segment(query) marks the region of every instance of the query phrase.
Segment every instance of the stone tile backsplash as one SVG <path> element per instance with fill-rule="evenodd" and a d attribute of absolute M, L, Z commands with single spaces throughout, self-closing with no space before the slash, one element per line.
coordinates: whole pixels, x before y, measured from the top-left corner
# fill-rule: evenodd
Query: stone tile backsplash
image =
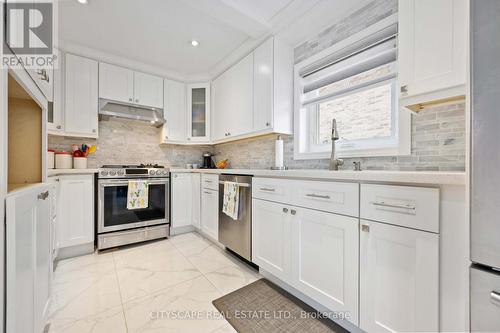
<path fill-rule="evenodd" d="M 202 160 L 202 152 L 214 150 L 211 146 L 194 146 L 160 145 L 161 129 L 156 128 L 144 123 L 122 119 L 117 119 L 111 118 L 108 120 L 103 120 L 99 122 L 99 137 L 97 140 L 93 139 L 65 137 L 59 136 L 49 136 L 48 149 L 71 151 L 71 144 L 80 144 L 84 143 L 97 145 L 97 152 L 89 157 L 89 168 L 96 168 L 106 164 L 127 164 L 156 163 L 170 167 L 184 167 L 188 163 L 195 163 L 200 164 Z"/>
<path fill-rule="evenodd" d="M 455 104 L 438 106 L 423 110 L 418 114 L 412 116 L 412 142 L 411 155 L 405 156 L 357 158 L 345 159 L 343 169 L 352 169 L 354 161 L 362 161 L 362 169 L 375 170 L 428 171 L 465 171 L 465 102 Z M 274 147 L 275 135 L 266 136 L 217 145 L 215 147 L 216 159 L 229 158 L 232 168 L 246 168 L 267 169 L 274 165 Z M 329 169 L 329 159 L 305 160 L 293 160 L 293 136 L 289 136 L 284 139 L 284 163 L 291 169 Z"/>

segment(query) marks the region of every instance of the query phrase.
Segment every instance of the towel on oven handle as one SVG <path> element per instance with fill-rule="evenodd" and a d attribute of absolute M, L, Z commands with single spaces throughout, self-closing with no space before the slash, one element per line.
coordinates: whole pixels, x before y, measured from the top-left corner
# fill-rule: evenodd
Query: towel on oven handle
<path fill-rule="evenodd" d="M 127 206 L 127 209 L 132 210 L 137 209 L 148 208 L 148 202 L 149 186 L 147 181 L 140 181 L 130 180 L 128 183 Z"/>

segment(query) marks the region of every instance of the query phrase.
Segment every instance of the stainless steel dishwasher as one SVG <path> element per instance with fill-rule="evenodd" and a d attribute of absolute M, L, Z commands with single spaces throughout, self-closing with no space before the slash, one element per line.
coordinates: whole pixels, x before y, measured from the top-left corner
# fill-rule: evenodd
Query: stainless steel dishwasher
<path fill-rule="evenodd" d="M 251 255 L 252 251 L 251 246 L 252 240 L 251 236 L 252 224 L 252 176 L 231 175 L 223 174 L 219 178 L 219 242 L 226 246 L 230 250 L 245 259 L 251 262 L 253 257 Z M 224 193 L 224 181 L 239 183 L 239 207 L 238 220 L 234 220 L 222 212 Z"/>

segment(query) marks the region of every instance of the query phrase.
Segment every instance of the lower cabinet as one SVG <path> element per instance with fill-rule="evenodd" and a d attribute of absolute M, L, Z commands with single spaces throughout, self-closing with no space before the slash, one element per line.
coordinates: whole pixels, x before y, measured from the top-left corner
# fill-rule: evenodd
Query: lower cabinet
<path fill-rule="evenodd" d="M 335 311 L 344 312 L 348 320 L 357 325 L 358 321 L 358 294 L 359 242 L 359 220 L 355 218 L 308 209 L 291 207 L 291 212 L 294 216 L 292 226 L 292 285 L 297 289 L 329 309 Z"/>
<path fill-rule="evenodd" d="M 215 240 L 218 240 L 218 214 L 219 208 L 218 191 L 208 189 L 204 188 L 201 193 L 201 231 Z"/>
<path fill-rule="evenodd" d="M 201 190 L 201 175 L 197 173 L 191 174 L 192 190 L 192 197 L 191 195 L 192 201 L 192 224 L 195 228 L 200 229 L 201 227 Z"/>
<path fill-rule="evenodd" d="M 257 199 L 253 199 L 252 224 L 252 254 L 253 262 L 265 270 L 284 281 L 290 283 L 292 278 L 291 271 L 291 240 L 292 236 L 291 219 L 287 206 L 280 204 Z"/>
<path fill-rule="evenodd" d="M 361 220 L 360 247 L 360 328 L 367 332 L 439 332 L 439 236 L 436 234 L 387 224 Z"/>
<path fill-rule="evenodd" d="M 171 202 L 172 202 L 171 217 L 171 227 L 175 229 L 176 228 L 191 226 L 192 222 L 192 202 L 193 188 L 190 173 L 172 173 Z"/>
<path fill-rule="evenodd" d="M 6 332 L 43 332 L 48 311 L 51 280 L 51 241 L 50 230 L 51 210 L 50 206 L 52 191 L 52 185 L 44 184 L 30 189 L 22 190 L 7 197 L 6 202 L 6 303 L 10 306 L 6 307 Z"/>
<path fill-rule="evenodd" d="M 345 312 L 348 319 L 358 325 L 358 253 L 358 219 L 330 213 L 270 202 L 258 199 L 253 199 L 253 224 L 252 253 L 253 261 L 263 269 L 292 286 L 322 305 L 333 311 Z"/>
<path fill-rule="evenodd" d="M 94 242 L 94 175 L 69 175 L 59 177 L 59 196 L 57 200 L 58 205 L 57 222 L 57 231 L 58 245 L 62 248 L 86 244 Z"/>

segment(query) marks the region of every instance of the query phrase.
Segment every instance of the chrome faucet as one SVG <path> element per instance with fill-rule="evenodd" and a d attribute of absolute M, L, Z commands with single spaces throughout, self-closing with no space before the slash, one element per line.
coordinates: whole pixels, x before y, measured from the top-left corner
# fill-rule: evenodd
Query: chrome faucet
<path fill-rule="evenodd" d="M 332 148 L 330 162 L 330 170 L 339 170 L 339 166 L 341 166 L 345 163 L 342 159 L 338 159 L 337 157 L 336 146 L 336 141 L 340 139 L 337 128 L 336 119 L 333 119 L 332 122 L 332 135 L 331 133 Z"/>

